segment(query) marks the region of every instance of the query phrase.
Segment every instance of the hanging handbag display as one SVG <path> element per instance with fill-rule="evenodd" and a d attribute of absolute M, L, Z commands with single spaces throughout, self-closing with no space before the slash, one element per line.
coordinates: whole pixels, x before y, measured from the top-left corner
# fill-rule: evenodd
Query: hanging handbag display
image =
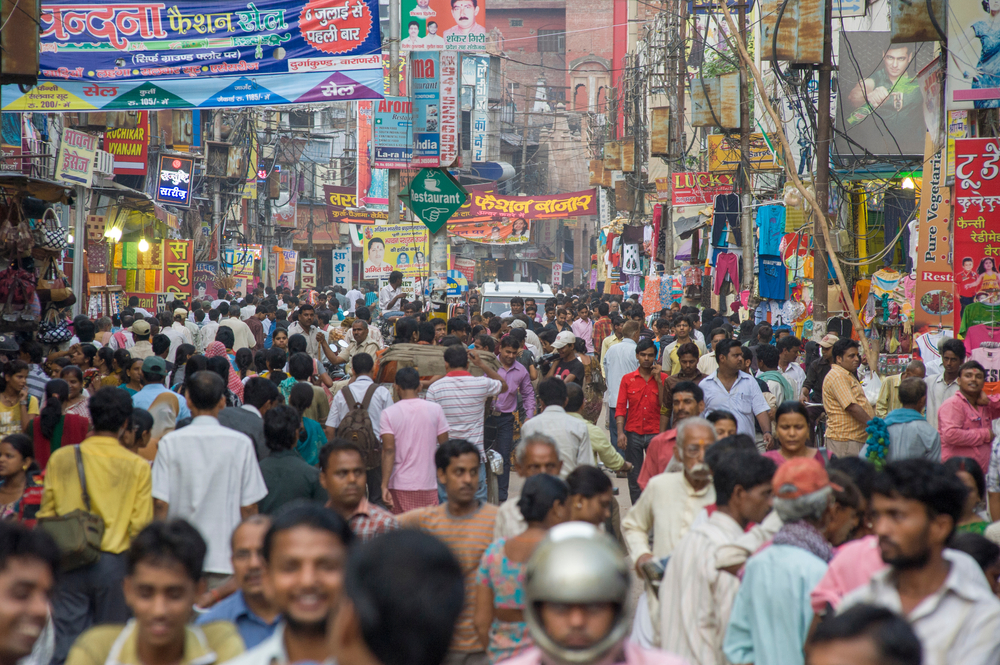
<path fill-rule="evenodd" d="M 104 519 L 93 512 L 87 487 L 82 455 L 79 444 L 73 447 L 84 506 L 84 510 L 77 509 L 64 515 L 37 519 L 37 527 L 53 538 L 61 554 L 61 570 L 65 572 L 96 563 L 101 556 L 101 544 L 105 528 Z"/>
<path fill-rule="evenodd" d="M 68 341 L 73 338 L 73 332 L 70 326 L 70 322 L 64 318 L 60 316 L 58 308 L 49 303 L 38 325 L 37 334 L 37 339 L 44 344 L 53 345 L 58 345 Z"/>
<path fill-rule="evenodd" d="M 74 295 L 65 274 L 59 269 L 58 264 L 54 257 L 48 257 L 47 263 L 37 284 L 37 290 L 39 298 L 42 302 L 62 302 Z"/>
<path fill-rule="evenodd" d="M 34 238 L 35 244 L 38 248 L 48 252 L 60 252 L 68 247 L 68 229 L 62 226 L 53 208 L 47 208 L 34 232 Z"/>

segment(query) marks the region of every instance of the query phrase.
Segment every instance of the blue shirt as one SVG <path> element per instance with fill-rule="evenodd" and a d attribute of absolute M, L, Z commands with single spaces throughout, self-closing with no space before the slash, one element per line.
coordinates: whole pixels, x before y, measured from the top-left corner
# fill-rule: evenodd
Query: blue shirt
<path fill-rule="evenodd" d="M 235 625 L 243 640 L 248 651 L 271 636 L 280 621 L 280 615 L 276 617 L 273 622 L 269 624 L 251 611 L 245 601 L 241 590 L 219 602 L 206 612 L 197 617 L 195 624 L 200 625 L 215 621 L 229 621 Z"/>
<path fill-rule="evenodd" d="M 788 545 L 773 545 L 748 559 L 745 574 L 734 602 L 723 644 L 723 651 L 729 662 L 759 665 L 804 665 L 803 647 L 814 615 L 810 602 L 810 593 L 827 572 L 827 565 L 822 559 L 801 548 Z"/>
<path fill-rule="evenodd" d="M 717 377 L 717 370 L 698 383 L 704 394 L 705 416 L 718 409 L 729 411 L 736 416 L 739 434 L 755 436 L 754 417 L 770 410 L 757 381 L 747 373 L 740 372 L 730 391 L 727 391 Z"/>
<path fill-rule="evenodd" d="M 133 407 L 148 410 L 155 399 L 161 394 L 167 392 L 171 392 L 162 384 L 148 384 L 132 396 Z M 179 406 L 179 412 L 177 418 L 177 422 L 191 417 L 191 413 L 186 403 L 186 399 L 183 395 L 176 393 L 172 393 L 177 397 Z"/>
<path fill-rule="evenodd" d="M 758 209 L 756 220 L 756 226 L 760 229 L 759 254 L 778 255 L 781 240 L 785 233 L 785 221 L 786 211 L 784 206 L 768 205 Z"/>

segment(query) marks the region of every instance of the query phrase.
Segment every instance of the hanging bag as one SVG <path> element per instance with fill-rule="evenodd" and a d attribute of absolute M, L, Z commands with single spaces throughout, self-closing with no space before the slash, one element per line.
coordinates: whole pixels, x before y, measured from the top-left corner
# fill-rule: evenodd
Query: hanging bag
<path fill-rule="evenodd" d="M 82 455 L 79 444 L 73 447 L 85 510 L 77 509 L 62 516 L 39 518 L 37 526 L 53 538 L 61 554 L 61 570 L 65 572 L 96 563 L 101 556 L 101 544 L 105 528 L 104 519 L 93 512 L 87 487 Z"/>
<path fill-rule="evenodd" d="M 45 209 L 42 219 L 37 227 L 34 231 L 34 237 L 35 245 L 40 249 L 49 252 L 60 252 L 67 248 L 68 244 L 68 230 L 62 226 L 53 208 Z"/>
<path fill-rule="evenodd" d="M 59 315 L 58 308 L 50 304 L 38 325 L 37 339 L 44 344 L 53 345 L 59 345 L 72 339 L 73 335 L 69 321 Z"/>

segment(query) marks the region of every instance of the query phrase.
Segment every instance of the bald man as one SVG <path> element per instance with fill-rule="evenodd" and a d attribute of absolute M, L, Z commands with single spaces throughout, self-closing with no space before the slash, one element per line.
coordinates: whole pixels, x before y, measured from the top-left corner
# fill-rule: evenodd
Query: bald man
<path fill-rule="evenodd" d="M 913 360 L 907 364 L 903 373 L 887 377 L 882 382 L 881 389 L 876 404 L 876 416 L 883 419 L 890 412 L 903 406 L 899 397 L 899 387 L 902 380 L 911 377 L 923 379 L 926 373 L 925 364 L 920 360 Z"/>

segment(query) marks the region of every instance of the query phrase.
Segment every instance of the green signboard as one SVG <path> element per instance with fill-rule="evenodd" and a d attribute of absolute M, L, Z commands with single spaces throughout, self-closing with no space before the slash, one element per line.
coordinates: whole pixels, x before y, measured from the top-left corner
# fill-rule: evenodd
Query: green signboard
<path fill-rule="evenodd" d="M 446 170 L 435 168 L 423 168 L 412 182 L 409 191 L 409 206 L 418 217 L 432 233 L 436 233 L 447 221 L 467 200 L 467 191 Z"/>

